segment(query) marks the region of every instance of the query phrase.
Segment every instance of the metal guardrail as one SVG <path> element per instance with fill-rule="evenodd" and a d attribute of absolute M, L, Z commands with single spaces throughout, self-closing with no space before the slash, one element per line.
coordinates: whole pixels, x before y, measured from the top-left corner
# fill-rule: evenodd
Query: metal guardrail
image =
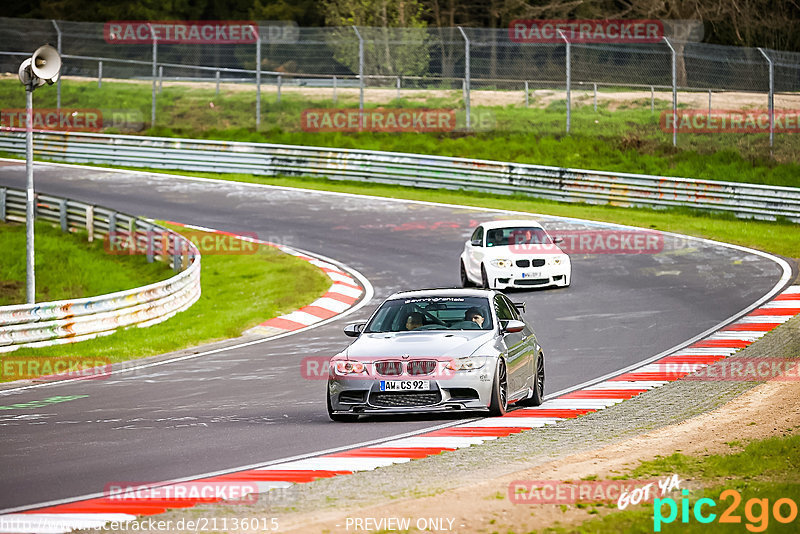
<path fill-rule="evenodd" d="M 57 224 L 65 232 L 86 230 L 90 241 L 103 237 L 110 251 L 117 254 L 145 254 L 148 261 L 169 261 L 178 274 L 166 280 L 145 286 L 95 297 L 0 307 L 0 353 L 13 351 L 21 347 L 45 346 L 79 341 L 110 333 L 117 329 L 134 325 L 144 327 L 158 323 L 190 307 L 200 297 L 200 254 L 193 243 L 176 232 L 150 222 L 105 208 L 54 196 L 37 194 L 35 205 L 36 219 Z M 0 221 L 25 222 L 25 191 L 0 187 Z"/>
<path fill-rule="evenodd" d="M 659 208 L 681 206 L 734 213 L 738 216 L 773 220 L 779 216 L 800 223 L 800 188 L 573 169 L 517 163 L 377 151 L 253 143 L 83 133 L 43 132 L 35 135 L 34 152 L 37 157 L 76 163 L 96 163 L 138 167 L 263 175 L 312 176 L 430 188 L 462 189 L 507 194 L 522 194 L 559 201 Z M 2 133 L 0 137 L 0 151 L 16 154 L 25 154 L 24 133 Z"/>

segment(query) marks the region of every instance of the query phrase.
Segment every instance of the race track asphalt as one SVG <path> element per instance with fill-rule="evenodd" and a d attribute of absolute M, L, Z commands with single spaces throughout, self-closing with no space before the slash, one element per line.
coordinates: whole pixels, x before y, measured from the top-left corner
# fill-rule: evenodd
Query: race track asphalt
<path fill-rule="evenodd" d="M 299 366 L 303 357 L 335 354 L 349 343 L 340 329 L 348 322 L 366 318 L 383 298 L 398 290 L 457 285 L 459 255 L 472 227 L 480 221 L 508 218 L 508 214 L 473 209 L 232 183 L 184 180 L 175 177 L 36 164 L 36 190 L 93 203 L 128 213 L 241 233 L 254 232 L 262 239 L 283 243 L 337 259 L 364 274 L 375 288 L 375 299 L 353 316 L 299 334 L 98 380 L 54 384 L 33 389 L 0 392 L 0 405 L 5 406 L 58 396 L 83 395 L 87 397 L 38 408 L 2 410 L 0 418 L 0 511 L 99 492 L 110 482 L 144 482 L 168 480 L 266 462 L 422 430 L 466 416 L 369 418 L 353 424 L 330 423 L 325 410 L 325 381 L 304 379 Z M 762 256 L 712 243 L 668 238 L 659 254 L 573 254 L 573 284 L 566 289 L 513 292 L 513 300 L 524 300 L 546 355 L 547 393 L 563 390 L 631 365 L 682 343 L 740 312 L 774 287 L 783 273 L 776 263 Z M 0 186 L 24 188 L 24 165 L 0 165 Z M 540 217 L 548 230 L 603 230 L 603 225 Z"/>

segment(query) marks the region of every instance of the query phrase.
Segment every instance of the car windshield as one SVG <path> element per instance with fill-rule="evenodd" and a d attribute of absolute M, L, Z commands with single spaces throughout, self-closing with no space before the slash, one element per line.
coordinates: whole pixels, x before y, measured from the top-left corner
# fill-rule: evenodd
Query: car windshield
<path fill-rule="evenodd" d="M 550 245 L 552 242 L 549 236 L 542 227 L 508 227 L 504 228 L 491 229 L 487 231 L 486 244 L 487 247 L 498 246 L 510 246 L 524 244 L 541 244 Z"/>
<path fill-rule="evenodd" d="M 440 330 L 492 330 L 492 321 L 488 299 L 480 297 L 456 297 L 431 297 L 394 299 L 384 302 L 366 328 L 364 332 L 371 333 L 411 331 Z"/>

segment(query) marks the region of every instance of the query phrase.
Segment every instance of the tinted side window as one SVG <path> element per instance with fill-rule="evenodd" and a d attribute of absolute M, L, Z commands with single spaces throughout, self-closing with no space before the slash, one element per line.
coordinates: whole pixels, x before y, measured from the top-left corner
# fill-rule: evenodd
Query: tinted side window
<path fill-rule="evenodd" d="M 479 226 L 473 233 L 471 239 L 473 246 L 482 246 L 483 236 L 484 232 L 483 227 Z"/>
<path fill-rule="evenodd" d="M 501 297 L 501 298 L 509 309 L 512 315 L 513 319 L 518 320 L 522 320 L 521 316 L 518 310 L 510 300 L 506 297 Z"/>
<path fill-rule="evenodd" d="M 515 318 L 513 313 L 504 299 L 500 296 L 495 296 L 495 307 L 497 315 L 499 320 L 514 320 Z"/>

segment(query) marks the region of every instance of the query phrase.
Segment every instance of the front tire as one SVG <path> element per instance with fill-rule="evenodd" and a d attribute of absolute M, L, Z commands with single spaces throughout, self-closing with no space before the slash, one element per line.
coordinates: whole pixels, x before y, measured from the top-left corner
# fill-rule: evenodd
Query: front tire
<path fill-rule="evenodd" d="M 326 393 L 327 400 L 327 409 L 329 418 L 333 421 L 338 422 L 356 422 L 359 416 L 356 414 L 340 414 L 334 413 L 331 403 L 330 393 Z"/>
<path fill-rule="evenodd" d="M 462 260 L 460 263 L 460 274 L 461 284 L 463 288 L 471 287 L 473 284 L 467 275 L 465 267 Z"/>
<path fill-rule="evenodd" d="M 481 287 L 485 289 L 490 289 L 490 287 L 488 277 L 484 265 L 481 265 L 481 277 L 482 285 Z"/>
<path fill-rule="evenodd" d="M 540 354 L 539 361 L 536 374 L 533 381 L 534 383 L 533 390 L 530 396 L 525 400 L 520 402 L 521 405 L 526 406 L 540 406 L 544 401 L 543 397 L 545 376 L 544 363 L 544 358 L 542 354 Z"/>
<path fill-rule="evenodd" d="M 508 386 L 507 381 L 507 372 L 504 360 L 500 359 L 497 364 L 493 384 L 491 397 L 490 401 L 489 412 L 491 416 L 502 416 L 506 414 L 508 406 L 507 390 Z"/>

